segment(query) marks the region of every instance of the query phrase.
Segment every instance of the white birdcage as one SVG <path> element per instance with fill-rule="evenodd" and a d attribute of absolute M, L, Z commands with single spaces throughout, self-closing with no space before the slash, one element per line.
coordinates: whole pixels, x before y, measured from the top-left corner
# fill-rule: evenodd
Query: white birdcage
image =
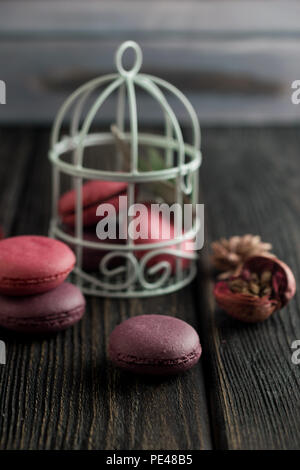
<path fill-rule="evenodd" d="M 154 243 L 136 244 L 129 235 L 125 243 L 104 243 L 100 240 L 92 241 L 84 238 L 82 198 L 83 182 L 90 180 L 126 182 L 128 208 L 136 202 L 136 186 L 157 184 L 166 185 L 173 181 L 174 193 L 174 201 L 182 206 L 184 202 L 190 202 L 194 210 L 198 202 L 198 172 L 201 162 L 200 141 L 200 130 L 197 116 L 191 104 L 179 90 L 167 82 L 157 77 L 139 73 L 142 62 L 142 53 L 140 47 L 134 41 L 127 41 L 120 46 L 116 54 L 116 65 L 118 73 L 103 76 L 90 81 L 79 88 L 64 102 L 54 122 L 49 155 L 53 168 L 52 218 L 50 225 L 50 236 L 60 239 L 74 247 L 77 257 L 77 262 L 74 271 L 75 283 L 87 294 L 112 297 L 144 297 L 172 292 L 188 284 L 196 274 L 196 253 L 182 250 L 182 244 L 188 240 L 194 240 L 199 230 L 199 222 L 193 210 L 193 219 L 190 228 L 175 239 L 158 241 Z M 162 108 L 165 123 L 164 134 L 140 133 L 138 127 L 137 98 L 137 88 L 147 92 Z M 122 154 L 116 144 L 116 137 L 113 132 L 91 132 L 91 126 L 102 105 L 113 95 L 117 96 L 116 125 L 129 150 L 129 168 L 122 170 Z M 61 184 L 61 175 L 68 175 L 76 196 L 74 234 L 70 232 L 61 222 L 58 212 L 58 203 L 62 191 Z M 91 147 L 102 147 L 109 144 L 115 146 L 119 167 L 113 172 L 85 165 L 85 151 Z M 192 144 L 184 142 L 181 128 L 175 114 L 168 101 L 167 95 L 173 95 L 185 109 L 188 115 L 192 131 Z M 139 170 L 140 147 L 155 149 L 163 154 L 164 168 L 143 171 Z M 82 263 L 84 250 L 103 254 L 96 272 L 85 272 Z M 135 52 L 135 60 L 131 70 L 126 70 L 123 66 L 123 53 L 130 48 Z M 61 136 L 62 127 L 71 110 L 69 134 Z M 85 113 L 84 108 L 95 94 L 95 100 Z M 126 110 L 128 106 L 128 131 L 126 131 Z M 171 268 L 170 259 L 175 260 L 175 270 Z M 190 260 L 184 269 L 182 259 Z M 65 158 L 66 153 L 71 155 L 70 161 Z M 111 260 L 119 260 L 117 267 Z M 149 261 L 158 259 L 155 265 Z M 99 162 L 102 157 L 99 151 Z"/>

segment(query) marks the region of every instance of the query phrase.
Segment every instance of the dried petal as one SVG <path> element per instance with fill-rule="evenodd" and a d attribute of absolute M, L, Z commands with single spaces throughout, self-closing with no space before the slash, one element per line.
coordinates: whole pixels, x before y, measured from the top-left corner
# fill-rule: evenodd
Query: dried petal
<path fill-rule="evenodd" d="M 261 283 L 266 283 L 270 282 L 272 278 L 272 274 L 271 271 L 267 270 L 268 271 L 263 271 L 260 277 Z"/>
<path fill-rule="evenodd" d="M 249 284 L 249 288 L 252 293 L 256 295 L 259 295 L 260 291 L 260 286 L 256 283 L 252 281 Z"/>
<path fill-rule="evenodd" d="M 236 278 L 238 279 L 233 279 L 233 280 L 229 282 L 229 286 L 232 292 L 240 292 L 244 291 L 244 292 L 248 290 L 248 286 L 247 282 L 240 278 Z"/>
<path fill-rule="evenodd" d="M 255 282 L 257 283 L 259 281 L 259 277 L 258 277 L 257 273 L 251 273 L 250 275 L 250 279 Z"/>
<path fill-rule="evenodd" d="M 263 296 L 267 295 L 270 296 L 272 292 L 272 288 L 268 286 L 266 287 L 264 287 L 261 292 L 262 297 Z"/>

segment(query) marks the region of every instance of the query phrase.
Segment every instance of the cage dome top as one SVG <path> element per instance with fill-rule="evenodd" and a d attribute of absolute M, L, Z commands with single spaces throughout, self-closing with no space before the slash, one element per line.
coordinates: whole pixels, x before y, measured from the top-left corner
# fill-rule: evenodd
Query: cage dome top
<path fill-rule="evenodd" d="M 200 130 L 197 115 L 192 105 L 182 92 L 166 81 L 155 76 L 139 73 L 142 65 L 142 52 L 140 47 L 135 41 L 125 41 L 118 49 L 115 56 L 115 62 L 118 73 L 106 75 L 92 80 L 77 89 L 64 103 L 58 113 L 54 123 L 51 140 L 50 159 L 56 162 L 64 172 L 86 178 L 93 178 L 98 177 L 105 180 L 111 178 L 110 172 L 102 171 L 95 169 L 85 168 L 83 162 L 84 147 L 109 143 L 113 140 L 110 133 L 99 135 L 91 134 L 90 129 L 96 115 L 104 103 L 114 92 L 118 93 L 116 120 L 118 127 L 123 130 L 124 124 L 125 103 L 127 97 L 129 113 L 129 132 L 124 134 L 131 148 L 131 163 L 129 172 L 113 172 L 114 181 L 142 182 L 165 179 L 176 178 L 179 173 L 182 177 L 182 191 L 187 194 L 191 191 L 191 185 L 187 176 L 201 164 L 200 141 Z M 165 136 L 139 133 L 138 128 L 137 98 L 136 93 L 137 87 L 143 90 L 159 103 L 163 111 L 165 122 Z M 138 144 L 157 146 L 166 150 L 166 154 L 169 154 L 167 168 L 162 170 L 142 172 L 138 172 Z M 177 118 L 165 95 L 166 92 L 174 95 L 184 107 L 190 119 L 192 134 L 192 143 L 188 144 L 184 142 L 181 128 Z M 74 108 L 70 123 L 70 135 L 60 140 L 61 129 L 67 115 L 74 105 Z M 123 63 L 124 53 L 131 49 L 135 55 L 133 66 L 129 69 L 125 69 Z M 64 152 L 77 149 L 74 161 L 70 164 L 59 158 Z M 99 93 L 87 113 L 83 113 L 85 103 L 91 95 L 99 91 Z M 175 151 L 179 154 L 174 167 L 170 162 L 170 154 Z"/>
<path fill-rule="evenodd" d="M 192 219 L 189 227 L 176 238 L 159 241 L 150 241 L 138 245 L 128 236 L 125 243 L 105 243 L 100 240 L 86 240 L 84 236 L 82 193 L 86 180 L 126 182 L 126 200 L 129 208 L 135 203 L 137 188 L 143 190 L 143 183 L 150 183 L 151 187 L 163 186 L 169 190 L 171 184 L 172 201 L 182 207 L 186 200 L 195 210 L 198 199 L 198 170 L 201 164 L 200 141 L 200 129 L 196 113 L 187 98 L 175 87 L 164 80 L 150 75 L 140 73 L 142 62 L 142 53 L 139 45 L 132 41 L 126 41 L 117 49 L 115 60 L 117 73 L 106 75 L 90 81 L 79 88 L 63 103 L 54 122 L 49 155 L 52 165 L 53 176 L 52 191 L 52 216 L 50 224 L 50 235 L 66 242 L 76 249 L 77 262 L 74 270 L 77 284 L 86 293 L 115 297 L 141 297 L 172 292 L 188 284 L 196 274 L 196 255 L 193 248 L 192 252 L 188 252 L 183 248 L 186 241 L 193 241 L 199 231 L 199 224 L 194 210 L 191 213 Z M 141 89 L 159 104 L 163 112 L 164 120 L 164 133 L 142 133 L 139 128 L 138 103 L 137 89 Z M 127 163 L 124 169 L 125 152 L 118 152 L 113 128 L 107 132 L 94 131 L 91 127 L 100 108 L 113 95 L 117 95 L 116 116 L 113 122 L 122 134 L 122 139 L 127 151 Z M 70 235 L 59 216 L 58 207 L 61 192 L 66 190 L 63 183 L 65 179 L 69 180 L 71 193 L 75 195 L 74 218 L 74 233 Z M 184 141 L 182 130 L 174 111 L 168 100 L 172 94 L 184 107 L 189 117 L 192 131 L 192 142 L 188 143 Z M 105 153 L 97 150 L 99 146 L 114 145 L 113 154 L 119 163 L 114 171 L 99 169 L 99 163 Z M 97 261 L 101 253 L 102 258 L 97 270 L 91 274 L 85 272 L 83 260 L 87 250 L 91 250 Z M 163 165 L 158 168 L 153 168 L 148 160 L 148 153 L 143 155 L 146 146 L 146 151 L 153 148 L 158 150 L 162 156 Z M 134 62 L 130 69 L 124 68 L 124 53 L 131 49 L 134 53 Z M 95 147 L 95 158 L 92 167 L 88 166 L 85 149 L 89 147 Z M 62 135 L 62 127 L 70 117 L 69 130 Z M 144 158 L 150 165 L 145 171 L 140 164 Z M 113 260 L 118 261 L 118 267 L 110 266 Z M 129 234 L 129 220 L 128 216 L 127 225 L 127 234 Z M 64 174 L 71 178 L 60 178 Z"/>

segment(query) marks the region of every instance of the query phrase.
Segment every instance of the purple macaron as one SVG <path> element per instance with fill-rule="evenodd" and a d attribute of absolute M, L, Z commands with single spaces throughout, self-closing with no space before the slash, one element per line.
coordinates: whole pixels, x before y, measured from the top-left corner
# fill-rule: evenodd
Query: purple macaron
<path fill-rule="evenodd" d="M 49 333 L 62 330 L 74 324 L 80 320 L 84 313 L 85 307 L 85 300 L 79 289 L 75 285 L 65 282 L 55 288 L 45 293 L 29 296 L 16 297 L 6 296 L 0 296 L 0 326 L 12 330 L 27 333 Z"/>
<path fill-rule="evenodd" d="M 180 319 L 168 316 L 160 315 L 141 315 L 126 320 L 117 326 L 111 334 L 109 342 L 109 355 L 112 362 L 117 366 L 123 369 L 137 373 L 148 374 L 168 375 L 183 372 L 189 369 L 197 363 L 201 354 L 201 347 L 198 335 L 193 327 Z"/>

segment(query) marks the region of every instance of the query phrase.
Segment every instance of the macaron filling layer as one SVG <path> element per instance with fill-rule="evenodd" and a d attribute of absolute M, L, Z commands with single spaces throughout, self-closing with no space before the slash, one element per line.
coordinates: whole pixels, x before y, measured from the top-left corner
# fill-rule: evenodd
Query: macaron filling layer
<path fill-rule="evenodd" d="M 56 315 L 46 315 L 40 318 L 32 317 L 18 317 L 17 322 L 15 318 L 2 316 L 1 317 L 0 323 L 5 324 L 5 328 L 14 327 L 16 324 L 20 327 L 24 326 L 25 327 L 35 328 L 39 328 L 47 323 L 48 326 L 54 327 L 58 326 L 69 325 L 70 321 L 70 318 L 72 318 L 72 323 L 78 321 L 82 316 L 83 310 L 83 306 L 79 306 L 70 311 L 62 312 Z"/>
<path fill-rule="evenodd" d="M 30 279 L 26 279 L 11 277 L 12 278 L 6 277 L 2 277 L 1 280 L 1 284 L 5 284 L 10 285 L 10 284 L 23 286 L 21 285 L 36 284 L 51 282 L 51 281 L 59 279 L 60 277 L 64 277 L 65 278 L 70 272 L 73 268 L 75 264 L 73 264 L 72 267 L 60 273 L 51 276 L 43 277 L 45 278 L 38 277 Z"/>
<path fill-rule="evenodd" d="M 116 353 L 116 359 L 121 362 L 123 362 L 127 364 L 147 365 L 151 366 L 156 365 L 171 366 L 175 365 L 186 364 L 190 362 L 199 357 L 199 354 L 201 354 L 201 348 L 200 343 L 196 348 L 196 349 L 189 353 L 182 356 L 170 359 L 160 359 L 158 358 L 150 359 L 146 357 L 139 357 L 132 355 L 124 355 L 120 353 Z"/>

